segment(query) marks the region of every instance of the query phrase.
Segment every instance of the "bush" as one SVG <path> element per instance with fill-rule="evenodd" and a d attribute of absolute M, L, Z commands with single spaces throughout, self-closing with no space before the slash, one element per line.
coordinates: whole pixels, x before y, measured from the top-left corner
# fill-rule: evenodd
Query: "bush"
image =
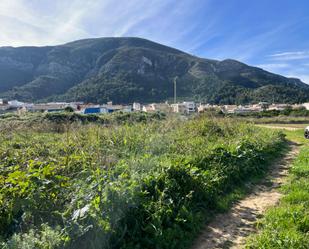
<path fill-rule="evenodd" d="M 121 120 L 116 121 L 117 125 L 104 126 L 97 125 L 73 127 L 64 133 L 26 131 L 11 133 L 3 133 L 0 148 L 1 171 L 0 178 L 0 233 L 7 248 L 14 240 L 19 245 L 29 244 L 29 248 L 38 240 L 42 241 L 42 248 L 78 248 L 186 248 L 203 223 L 204 219 L 208 219 L 214 211 L 220 209 L 220 200 L 249 179 L 265 173 L 269 161 L 276 155 L 283 143 L 282 134 L 271 130 L 265 130 L 231 120 L 209 120 L 204 117 L 181 122 L 177 119 L 168 119 L 164 121 L 144 122 L 144 118 L 162 119 L 161 114 L 145 115 L 144 113 L 134 114 L 129 113 L 124 115 L 116 114 L 112 117 L 127 120 L 121 125 Z M 67 113 L 45 114 L 48 120 L 62 120 L 71 119 L 92 117 Z M 49 229 L 53 231 L 50 235 L 61 239 L 54 239 L 55 244 L 48 245 L 43 224 L 47 224 Z M 31 236 L 36 237 L 32 242 L 27 239 Z M 134 120 L 134 126 L 128 120 Z"/>

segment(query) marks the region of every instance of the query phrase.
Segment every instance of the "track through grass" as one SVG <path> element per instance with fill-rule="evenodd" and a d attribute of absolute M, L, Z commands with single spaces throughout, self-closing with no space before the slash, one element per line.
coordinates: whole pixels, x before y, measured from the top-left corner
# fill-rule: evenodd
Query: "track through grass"
<path fill-rule="evenodd" d="M 244 247 L 246 241 L 245 240 L 247 236 L 256 231 L 255 227 L 255 223 L 260 216 L 264 213 L 266 209 L 277 204 L 282 195 L 278 189 L 280 187 L 288 173 L 288 169 L 292 161 L 299 151 L 298 144 L 290 143 L 288 148 L 285 151 L 286 154 L 279 160 L 274 163 L 267 174 L 267 176 L 260 183 L 253 187 L 250 194 L 246 196 L 233 206 L 229 212 L 223 214 L 217 215 L 213 221 L 205 227 L 204 231 L 195 242 L 192 249 L 232 248 L 240 248 Z"/>
<path fill-rule="evenodd" d="M 280 189 L 283 196 L 278 206 L 270 209 L 266 212 L 265 217 L 258 222 L 258 233 L 250 237 L 245 248 L 254 249 L 309 249 L 309 142 L 303 138 L 303 131 L 286 131 L 288 138 L 296 142 L 302 146 L 300 153 L 293 163 L 292 167 L 290 168 L 288 182 Z"/>

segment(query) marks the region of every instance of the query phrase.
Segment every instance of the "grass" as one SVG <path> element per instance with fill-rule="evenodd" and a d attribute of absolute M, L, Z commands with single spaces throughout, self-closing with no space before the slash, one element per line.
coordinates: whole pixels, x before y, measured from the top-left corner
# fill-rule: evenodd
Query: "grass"
<path fill-rule="evenodd" d="M 18 126 L 18 129 L 2 130 L 0 149 L 0 224 L 1 246 L 6 249 L 27 248 L 163 248 L 187 248 L 205 220 L 210 219 L 215 212 L 226 210 L 231 203 L 243 195 L 243 186 L 249 181 L 257 178 L 265 173 L 269 164 L 278 154 L 285 142 L 281 132 L 264 129 L 230 119 L 211 119 L 203 117 L 185 121 L 176 118 L 158 119 L 143 122 L 130 120 L 126 122 L 126 117 L 120 117 L 121 122 L 115 122 L 107 126 L 93 122 L 84 123 L 75 121 L 64 123 L 66 129 L 30 129 L 27 124 Z M 9 122 L 15 122 L 13 117 Z"/>
<path fill-rule="evenodd" d="M 285 124 L 290 125 L 292 124 L 309 125 L 309 117 L 296 117 L 284 116 L 264 117 L 239 117 L 235 116 L 234 119 L 237 119 L 241 121 L 245 121 L 257 124 L 281 124 L 279 125 Z"/>
<path fill-rule="evenodd" d="M 264 218 L 259 221 L 258 225 L 259 233 L 250 237 L 247 244 L 247 248 L 280 249 L 309 249 L 309 155 L 309 142 L 303 138 L 303 130 L 298 131 L 285 131 L 287 138 L 302 145 L 300 153 L 291 167 L 288 181 L 281 189 L 284 195 L 278 206 L 268 210 Z"/>

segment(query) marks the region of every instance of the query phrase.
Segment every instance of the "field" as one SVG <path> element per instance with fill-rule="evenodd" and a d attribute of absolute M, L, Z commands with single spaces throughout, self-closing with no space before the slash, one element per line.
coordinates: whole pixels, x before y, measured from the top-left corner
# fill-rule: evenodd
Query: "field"
<path fill-rule="evenodd" d="M 1 247 L 9 249 L 24 248 L 188 248 L 193 239 L 200 230 L 201 226 L 217 212 L 224 211 L 236 200 L 241 197 L 241 190 L 246 183 L 262 176 L 266 173 L 270 162 L 278 155 L 285 143 L 283 134 L 275 130 L 266 129 L 230 119 L 210 119 L 206 117 L 200 117 L 189 120 L 184 120 L 177 117 L 149 116 L 142 114 L 133 116 L 126 114 L 115 116 L 108 122 L 70 118 L 74 114 L 60 114 L 66 118 L 61 119 L 56 115 L 47 116 L 6 117 L 1 120 L 0 169 L 0 223 Z"/>

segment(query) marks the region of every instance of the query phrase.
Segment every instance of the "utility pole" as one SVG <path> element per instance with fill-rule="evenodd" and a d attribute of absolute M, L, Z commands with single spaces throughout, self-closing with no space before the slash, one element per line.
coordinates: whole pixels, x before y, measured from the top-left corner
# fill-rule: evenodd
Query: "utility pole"
<path fill-rule="evenodd" d="M 176 90 L 177 92 L 177 85 L 176 87 L 177 83 L 178 76 L 177 75 L 174 79 L 174 104 L 176 104 L 177 100 L 177 95 Z"/>

